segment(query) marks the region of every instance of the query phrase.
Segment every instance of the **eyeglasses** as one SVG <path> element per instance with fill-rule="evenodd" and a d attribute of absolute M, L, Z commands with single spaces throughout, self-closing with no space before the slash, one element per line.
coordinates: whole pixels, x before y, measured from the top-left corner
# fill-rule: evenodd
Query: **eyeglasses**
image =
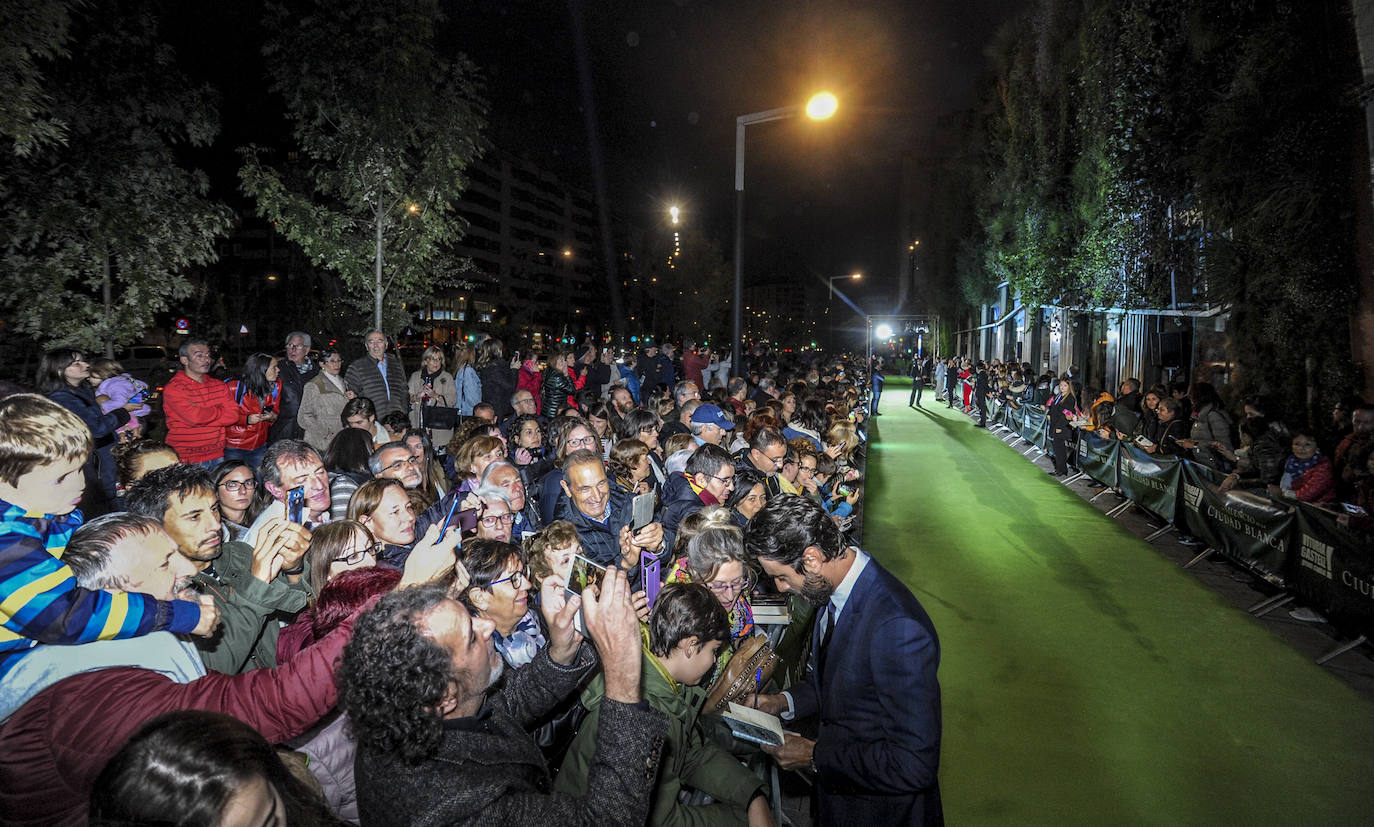
<path fill-rule="evenodd" d="M 655 426 L 650 425 L 639 428 L 639 433 L 650 433 L 657 432 L 658 428 Z"/>
<path fill-rule="evenodd" d="M 492 581 L 488 586 L 488 590 L 504 582 L 511 582 L 513 588 L 518 589 L 528 587 L 532 585 L 531 575 L 528 569 L 513 572 L 513 573 L 507 577 Z"/>
<path fill-rule="evenodd" d="M 746 590 L 752 588 L 753 582 L 753 577 L 744 577 L 723 583 L 711 582 L 706 584 L 708 589 L 714 593 L 718 594 L 722 594 L 730 592 L 738 593 Z"/>
<path fill-rule="evenodd" d="M 710 474 L 707 474 L 707 476 L 718 481 L 723 483 L 727 487 L 733 487 L 735 483 L 735 476 L 733 475 L 729 477 L 721 477 Z"/>
<path fill-rule="evenodd" d="M 817 470 L 816 466 L 800 465 L 798 469 L 799 473 L 815 474 Z"/>
<path fill-rule="evenodd" d="M 763 455 L 765 459 L 769 460 L 775 469 L 782 466 L 786 458 L 786 454 L 775 457 L 768 456 L 765 452 Z"/>
<path fill-rule="evenodd" d="M 243 489 L 251 490 L 255 489 L 259 483 L 254 479 L 242 480 L 244 481 L 232 480 L 221 482 L 218 486 L 232 493 L 236 493 Z"/>
<path fill-rule="evenodd" d="M 384 472 L 399 470 L 403 465 L 408 464 L 415 466 L 419 466 L 423 461 L 423 457 L 411 457 L 398 460 L 385 467 Z"/>
<path fill-rule="evenodd" d="M 569 439 L 567 443 L 570 446 L 591 446 L 595 444 L 596 436 L 587 436 L 582 438 Z"/>
<path fill-rule="evenodd" d="M 481 524 L 488 528 L 494 528 L 500 523 L 511 524 L 515 521 L 516 515 L 509 512 L 505 514 L 485 516 L 480 519 Z"/>
<path fill-rule="evenodd" d="M 335 557 L 332 562 L 337 562 L 342 563 L 348 566 L 354 566 L 361 562 L 367 555 L 371 554 L 375 557 L 380 551 L 382 543 L 375 543 L 359 549 L 352 550 L 346 553 Z"/>

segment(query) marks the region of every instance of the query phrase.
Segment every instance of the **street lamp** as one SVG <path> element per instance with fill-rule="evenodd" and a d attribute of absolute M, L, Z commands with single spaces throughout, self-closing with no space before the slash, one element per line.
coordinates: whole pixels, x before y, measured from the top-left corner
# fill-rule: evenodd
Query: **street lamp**
<path fill-rule="evenodd" d="M 834 282 L 841 279 L 845 279 L 858 280 L 862 278 L 862 274 L 857 271 L 851 274 L 832 277 L 828 279 L 828 293 L 826 314 L 830 320 L 830 347 L 835 348 L 834 329 L 834 321 L 832 313 L 833 301 L 836 291 L 834 286 Z"/>
<path fill-rule="evenodd" d="M 794 105 L 738 116 L 736 122 L 735 180 L 736 208 L 734 264 L 734 293 L 732 309 L 732 370 L 739 376 L 742 369 L 742 326 L 743 292 L 742 262 L 743 240 L 745 130 L 748 125 L 795 117 L 803 109 L 803 105 Z M 834 115 L 838 108 L 838 100 L 832 93 L 823 91 L 813 95 L 804 106 L 806 116 L 817 121 L 828 119 Z"/>

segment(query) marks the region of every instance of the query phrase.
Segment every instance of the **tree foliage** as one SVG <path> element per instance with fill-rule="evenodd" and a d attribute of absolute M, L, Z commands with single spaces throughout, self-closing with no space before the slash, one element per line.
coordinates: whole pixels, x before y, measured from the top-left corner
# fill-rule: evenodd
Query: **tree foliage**
<path fill-rule="evenodd" d="M 182 167 L 177 156 L 181 146 L 207 144 L 219 128 L 211 90 L 194 86 L 176 68 L 174 54 L 158 38 L 156 20 L 136 4 L 115 2 L 91 5 L 72 19 L 72 56 L 43 65 L 47 117 L 65 127 L 65 139 L 24 155 L 0 157 L 0 235 L 4 245 L 0 268 L 0 297 L 14 330 L 48 345 L 63 343 L 107 351 L 138 338 L 160 312 L 192 291 L 183 269 L 214 259 L 213 241 L 227 230 L 231 217 L 227 209 L 204 198 L 209 186 L 205 174 Z"/>
<path fill-rule="evenodd" d="M 71 24 L 70 0 L 8 0 L 0 6 L 0 102 L 0 136 L 8 140 L 8 151 L 24 156 L 47 144 L 62 142 L 65 132 L 63 121 L 51 112 L 52 94 L 46 87 L 42 69 L 44 63 L 66 56 Z"/>
<path fill-rule="evenodd" d="M 1231 309 L 1231 349 L 1239 368 L 1237 390 L 1274 394 L 1293 413 L 1303 410 L 1304 376 L 1331 395 L 1350 389 L 1349 317 L 1357 280 L 1355 206 L 1365 179 L 1358 64 L 1348 4 L 1330 0 L 1297 5 L 1279 0 L 1040 0 L 1002 33 L 990 52 L 993 73 L 966 142 L 963 186 L 975 193 L 974 217 L 952 241 L 957 248 L 957 292 L 970 302 L 984 301 L 996 284 L 1008 280 L 1026 302 L 1085 307 L 1223 306 Z"/>
<path fill-rule="evenodd" d="M 275 93 L 282 95 L 296 148 L 272 165 L 265 149 L 246 147 L 240 175 L 244 191 L 256 199 L 258 209 L 317 264 L 339 274 L 357 305 L 371 309 L 375 326 L 395 332 L 409 320 L 401 305 L 425 299 L 464 268 L 449 250 L 464 228 L 452 205 L 466 184 L 464 169 L 481 152 L 485 110 L 474 68 L 464 57 L 445 58 L 437 50 L 437 29 L 442 19 L 437 0 L 407 0 L 389 5 L 355 0 L 298 0 L 271 4 L 264 25 L 272 33 L 264 50 Z"/>

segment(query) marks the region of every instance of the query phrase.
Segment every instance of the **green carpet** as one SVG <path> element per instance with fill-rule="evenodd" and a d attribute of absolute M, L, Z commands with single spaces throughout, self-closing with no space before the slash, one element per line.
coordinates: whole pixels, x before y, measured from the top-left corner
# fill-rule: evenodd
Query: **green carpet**
<path fill-rule="evenodd" d="M 909 382 L 888 380 L 869 453 L 864 533 L 865 547 L 912 588 L 934 620 L 942 642 L 943 735 L 941 785 L 950 824 L 1353 824 L 1374 822 L 1374 705 L 1275 637 L 1262 626 L 959 413 L 937 405 L 927 390 L 924 411 L 907 408 Z"/>

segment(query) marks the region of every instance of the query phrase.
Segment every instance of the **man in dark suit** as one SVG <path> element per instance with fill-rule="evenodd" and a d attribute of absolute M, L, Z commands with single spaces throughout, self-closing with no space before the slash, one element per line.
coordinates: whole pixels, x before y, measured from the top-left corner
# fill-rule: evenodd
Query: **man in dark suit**
<path fill-rule="evenodd" d="M 788 734 L 784 745 L 769 750 L 783 769 L 811 769 L 816 775 L 820 824 L 905 825 L 944 824 L 937 776 L 941 735 L 940 689 L 938 683 L 939 643 L 931 620 L 910 590 L 863 551 L 843 544 L 840 532 L 819 505 L 796 495 L 775 497 L 748 524 L 746 546 L 781 592 L 797 592 L 818 608 L 809 675 L 781 695 L 750 696 L 751 704 L 788 720 L 819 715 L 817 740 Z"/>
<path fill-rule="evenodd" d="M 979 419 L 976 427 L 986 428 L 987 408 L 987 399 L 989 391 L 989 378 L 986 364 L 981 360 L 977 363 L 974 387 L 974 397 Z"/>

